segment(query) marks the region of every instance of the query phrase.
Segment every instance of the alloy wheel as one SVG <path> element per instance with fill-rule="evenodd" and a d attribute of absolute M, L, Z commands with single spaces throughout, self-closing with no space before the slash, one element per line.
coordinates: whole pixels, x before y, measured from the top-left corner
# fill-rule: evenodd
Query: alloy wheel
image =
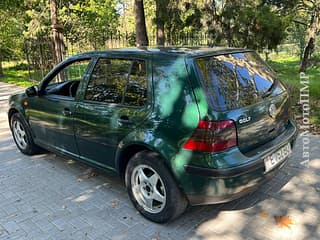
<path fill-rule="evenodd" d="M 135 167 L 131 176 L 131 186 L 133 194 L 136 200 L 141 207 L 146 211 L 150 213 L 158 213 L 162 211 L 166 204 L 166 194 L 165 187 L 161 178 L 155 170 L 149 166 L 145 165 L 139 165 Z"/>
<path fill-rule="evenodd" d="M 28 144 L 27 139 L 26 131 L 25 130 L 21 122 L 19 121 L 14 121 L 13 124 L 12 128 L 13 128 L 14 137 L 18 145 L 21 149 L 26 149 Z"/>

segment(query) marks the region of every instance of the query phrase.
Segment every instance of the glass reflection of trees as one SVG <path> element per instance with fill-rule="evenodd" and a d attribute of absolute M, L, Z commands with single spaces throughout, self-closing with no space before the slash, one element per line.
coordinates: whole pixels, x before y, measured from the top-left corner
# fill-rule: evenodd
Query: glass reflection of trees
<path fill-rule="evenodd" d="M 203 79 L 203 86 L 208 95 L 208 100 L 214 108 L 221 111 L 226 110 L 234 109 L 253 104 L 257 102 L 260 95 L 264 92 L 268 90 L 274 81 L 275 75 L 273 71 L 253 52 L 249 52 L 245 53 L 239 53 L 222 55 L 211 57 L 197 59 L 198 68 L 200 68 Z"/>
<path fill-rule="evenodd" d="M 82 80 L 90 61 L 90 59 L 82 59 L 84 60 L 80 60 L 72 62 L 67 65 L 61 70 L 46 84 L 45 89 L 46 93 L 51 94 L 64 96 L 75 97 L 80 81 Z"/>
<path fill-rule="evenodd" d="M 119 104 L 133 106 L 141 106 L 145 105 L 147 97 L 147 83 L 145 62 L 140 60 L 111 59 L 106 59 L 100 58 L 92 73 L 87 89 L 85 99 L 91 101 Z"/>
<path fill-rule="evenodd" d="M 58 83 L 66 81 L 73 81 L 75 80 L 80 81 L 84 75 L 85 72 L 89 63 L 89 60 L 83 60 L 75 62 L 74 62 L 59 72 L 53 80 L 52 83 Z"/>

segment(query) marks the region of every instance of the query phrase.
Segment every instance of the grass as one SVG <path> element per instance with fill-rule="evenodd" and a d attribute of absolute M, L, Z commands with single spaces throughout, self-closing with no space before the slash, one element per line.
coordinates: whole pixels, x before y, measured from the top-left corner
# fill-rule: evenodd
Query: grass
<path fill-rule="evenodd" d="M 284 82 L 288 84 L 291 84 L 297 88 L 299 89 L 303 86 L 300 83 L 300 76 L 298 72 L 299 70 L 299 61 L 298 57 L 287 57 L 285 58 L 275 58 L 271 61 L 269 63 L 273 69 L 277 72 L 279 78 Z M 320 99 L 320 67 L 318 66 L 309 67 L 305 75 L 309 77 L 310 85 L 310 96 L 314 98 Z"/>
<path fill-rule="evenodd" d="M 27 70 L 20 70 L 10 69 L 6 69 L 5 68 L 4 73 L 5 76 L 0 78 L 0 81 L 18 85 L 19 86 L 28 87 L 33 85 L 37 83 L 36 82 L 32 82 L 27 79 L 29 79 L 28 72 Z"/>
<path fill-rule="evenodd" d="M 9 62 L 5 62 L 3 65 L 4 76 L 0 78 L 0 82 L 4 82 L 24 87 L 28 87 L 34 85 L 38 83 L 39 82 L 34 80 L 32 82 L 29 77 L 29 73 L 27 69 L 27 65 L 24 63 Z M 41 73 L 39 72 L 35 72 L 32 77 L 32 78 L 37 79 L 41 79 Z"/>
<path fill-rule="evenodd" d="M 299 61 L 298 57 L 289 57 L 284 56 L 276 57 L 275 55 L 269 63 L 273 69 L 277 72 L 279 79 L 283 81 L 288 87 L 292 96 L 292 100 L 295 107 L 295 116 L 301 116 L 302 112 L 301 105 L 299 105 L 300 90 L 303 86 L 300 82 L 300 76 L 298 72 L 299 68 Z M 309 78 L 310 101 L 311 111 L 310 110 L 311 116 L 310 120 L 314 131 L 318 132 L 320 128 L 320 66 L 314 66 L 308 68 L 306 74 Z"/>

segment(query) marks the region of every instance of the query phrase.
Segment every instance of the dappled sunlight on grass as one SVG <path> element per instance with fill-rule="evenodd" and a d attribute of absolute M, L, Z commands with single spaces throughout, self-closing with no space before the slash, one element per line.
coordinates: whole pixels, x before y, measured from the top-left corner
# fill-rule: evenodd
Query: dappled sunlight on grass
<path fill-rule="evenodd" d="M 269 63 L 274 70 L 276 71 L 279 78 L 281 80 L 285 83 L 290 90 L 292 96 L 293 104 L 298 105 L 299 101 L 299 97 L 300 89 L 304 86 L 300 84 L 299 63 L 299 58 L 291 56 L 277 57 L 276 55 L 269 59 L 272 59 Z M 311 104 L 311 115 L 310 120 L 312 124 L 316 125 L 320 125 L 320 80 L 320 66 L 313 66 L 308 68 L 306 74 L 309 78 L 309 87 Z M 299 115 L 301 110 L 296 109 L 294 114 Z"/>
<path fill-rule="evenodd" d="M 4 69 L 4 77 L 1 77 L 0 80 L 2 82 L 6 82 L 11 84 L 15 84 L 19 86 L 26 87 L 31 86 L 36 84 L 36 82 L 32 82 L 28 80 L 28 71 L 26 70 L 20 70 L 8 69 Z"/>
<path fill-rule="evenodd" d="M 296 86 L 299 90 L 301 86 L 300 81 L 299 66 L 300 62 L 298 57 L 294 57 L 290 56 L 292 57 L 280 58 L 276 58 L 272 59 L 269 63 L 271 66 L 277 73 L 280 79 L 286 83 L 292 84 Z M 320 96 L 320 82 L 317 80 L 320 79 L 320 66 L 312 66 L 314 67 L 309 67 L 306 73 L 307 77 L 308 75 L 310 79 L 310 92 L 312 97 L 317 97 L 319 100 Z"/>
<path fill-rule="evenodd" d="M 275 56 L 270 59 L 274 59 L 275 62 L 280 63 L 296 63 L 294 64 L 298 63 L 299 65 L 299 58 L 298 56 L 294 56 L 280 57 Z"/>
<path fill-rule="evenodd" d="M 4 76 L 0 77 L 0 81 L 24 87 L 28 87 L 34 85 L 38 83 L 38 81 L 34 81 L 30 80 L 27 65 L 26 63 L 8 62 L 4 62 L 3 66 Z M 38 71 L 33 74 L 33 78 L 40 79 L 42 78 L 42 74 Z"/>

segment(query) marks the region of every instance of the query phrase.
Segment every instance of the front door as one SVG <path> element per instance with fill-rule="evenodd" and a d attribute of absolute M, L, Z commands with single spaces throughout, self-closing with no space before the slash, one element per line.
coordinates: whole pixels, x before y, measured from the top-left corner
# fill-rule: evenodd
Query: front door
<path fill-rule="evenodd" d="M 130 132 L 134 131 L 135 128 L 143 122 L 149 112 L 147 93 L 147 82 L 146 63 L 141 60 L 106 58 L 99 58 L 93 70 L 84 95 L 84 101 L 77 104 L 75 114 L 75 120 L 76 138 L 81 158 L 86 161 L 90 161 L 104 167 L 114 168 L 114 158 L 119 142 Z"/>
<path fill-rule="evenodd" d="M 90 59 L 83 59 L 70 62 L 67 63 L 56 71 L 43 84 L 39 96 L 30 99 L 29 108 L 27 109 L 27 113 L 31 127 L 35 136 L 35 142 L 40 145 L 44 145 L 51 148 L 73 156 L 78 156 L 78 151 L 75 140 L 74 133 L 74 126 L 73 115 L 75 108 L 77 90 L 81 79 L 83 78 L 88 66 Z"/>

